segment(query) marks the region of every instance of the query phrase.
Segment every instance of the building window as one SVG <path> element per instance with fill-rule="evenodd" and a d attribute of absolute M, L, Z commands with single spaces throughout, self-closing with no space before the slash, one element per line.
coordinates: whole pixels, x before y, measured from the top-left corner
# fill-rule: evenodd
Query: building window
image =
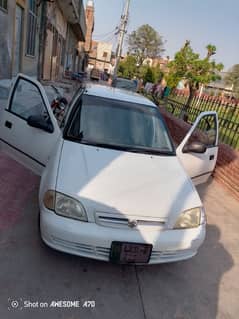
<path fill-rule="evenodd" d="M 31 56 L 35 56 L 36 37 L 37 21 L 37 13 L 36 0 L 30 0 L 28 1 L 29 5 L 28 18 L 28 22 L 27 41 L 26 54 Z"/>
<path fill-rule="evenodd" d="M 108 56 L 107 52 L 103 52 L 103 57 L 106 61 L 107 56 Z"/>
<path fill-rule="evenodd" d="M 61 64 L 64 68 L 65 61 L 66 49 L 66 44 L 64 39 L 62 37 L 62 43 L 61 58 Z"/>
<path fill-rule="evenodd" d="M 6 0 L 0 0 L 0 8 L 6 10 L 7 10 L 8 6 L 8 1 Z"/>

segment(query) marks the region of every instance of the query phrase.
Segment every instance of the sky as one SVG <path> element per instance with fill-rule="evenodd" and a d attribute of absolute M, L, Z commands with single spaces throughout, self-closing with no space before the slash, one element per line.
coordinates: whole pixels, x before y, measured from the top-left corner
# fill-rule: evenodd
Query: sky
<path fill-rule="evenodd" d="M 213 58 L 218 62 L 223 62 L 225 71 L 235 64 L 239 64 L 239 0 L 135 0 L 131 0 L 129 21 L 127 29 L 129 34 L 143 24 L 149 24 L 162 36 L 165 42 L 164 46 L 165 50 L 162 56 L 168 56 L 173 59 L 175 53 L 182 47 L 186 40 L 190 40 L 192 48 L 202 56 L 206 56 L 206 45 L 210 43 L 217 46 L 217 53 Z M 126 0 L 94 0 L 95 8 L 95 25 L 93 39 L 107 42 L 111 42 L 115 45 L 117 38 L 113 32 L 119 23 L 123 8 Z M 125 40 L 125 47 L 128 45 Z M 88 1 L 84 0 L 85 4 Z"/>

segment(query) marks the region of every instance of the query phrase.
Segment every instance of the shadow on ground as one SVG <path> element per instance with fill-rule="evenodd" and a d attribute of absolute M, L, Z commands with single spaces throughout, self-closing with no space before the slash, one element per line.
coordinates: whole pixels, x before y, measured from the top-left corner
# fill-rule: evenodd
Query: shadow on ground
<path fill-rule="evenodd" d="M 137 271 L 139 275 L 142 291 L 144 296 L 145 310 L 148 318 L 156 318 L 194 319 L 199 319 L 204 318 L 213 319 L 217 317 L 218 309 L 219 287 L 222 276 L 233 266 L 233 261 L 231 256 L 219 241 L 220 237 L 220 230 L 215 225 L 208 225 L 207 230 L 207 237 L 197 256 L 188 261 L 177 263 L 154 266 L 148 268 L 144 267 L 139 267 Z"/>

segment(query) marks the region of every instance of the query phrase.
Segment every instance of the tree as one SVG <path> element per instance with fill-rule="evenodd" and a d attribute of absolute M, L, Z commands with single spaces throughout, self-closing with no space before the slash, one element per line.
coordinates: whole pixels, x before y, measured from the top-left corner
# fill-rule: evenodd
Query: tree
<path fill-rule="evenodd" d="M 147 67 L 147 70 L 143 78 L 144 83 L 150 82 L 153 83 L 155 79 L 154 80 L 154 75 L 152 69 L 149 67 Z"/>
<path fill-rule="evenodd" d="M 160 53 L 164 51 L 163 46 L 163 42 L 162 38 L 157 31 L 153 29 L 150 25 L 146 24 L 141 26 L 137 30 L 132 32 L 128 37 L 129 53 L 137 57 L 137 62 L 140 67 L 146 58 L 152 58 L 159 57 Z"/>
<path fill-rule="evenodd" d="M 212 45 L 213 44 L 209 44 L 206 46 L 207 52 L 207 58 L 209 59 L 211 56 L 216 54 L 216 46 Z"/>
<path fill-rule="evenodd" d="M 231 85 L 232 89 L 237 93 L 237 96 L 239 96 L 239 64 L 235 64 L 237 65 L 234 65 L 225 77 L 224 80 L 225 84 L 230 85 Z"/>
<path fill-rule="evenodd" d="M 137 75 L 137 62 L 136 57 L 129 55 L 125 58 L 125 60 L 120 62 L 118 70 L 118 76 L 131 79 L 132 78 Z"/>
<path fill-rule="evenodd" d="M 159 66 L 153 67 L 148 66 L 150 65 L 143 65 L 139 66 L 137 63 L 137 59 L 135 56 L 129 55 L 124 59 L 124 60 L 120 62 L 118 70 L 118 76 L 121 77 L 132 79 L 134 76 L 138 78 L 142 78 L 144 82 L 144 83 L 149 82 L 157 82 L 163 78 L 163 73 Z"/>
<path fill-rule="evenodd" d="M 180 80 L 184 79 L 188 85 L 189 89 L 189 97 L 187 102 L 185 106 L 185 111 L 190 105 L 192 100 L 195 93 L 198 89 L 200 84 L 207 84 L 211 82 L 215 81 L 220 78 L 219 71 L 223 70 L 223 64 L 219 63 L 218 65 L 214 60 L 211 61 L 210 59 L 212 55 L 216 54 L 216 47 L 210 44 L 206 47 L 207 51 L 206 57 L 200 60 L 199 54 L 194 52 L 190 45 L 190 41 L 186 41 L 186 42 L 181 50 L 175 54 L 174 60 L 168 63 L 169 72 L 166 78 L 171 82 L 171 85 L 176 86 Z"/>
<path fill-rule="evenodd" d="M 152 69 L 154 82 L 157 83 L 161 81 L 162 80 L 164 76 L 164 72 L 161 70 L 160 65 L 156 65 L 158 66 L 152 67 Z"/>

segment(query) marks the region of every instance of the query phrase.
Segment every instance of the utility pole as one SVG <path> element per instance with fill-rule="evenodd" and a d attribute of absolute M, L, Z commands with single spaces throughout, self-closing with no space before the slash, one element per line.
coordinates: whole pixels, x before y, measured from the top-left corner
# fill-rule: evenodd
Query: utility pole
<path fill-rule="evenodd" d="M 126 27 L 128 22 L 129 10 L 130 0 L 127 0 L 126 3 L 124 10 L 124 14 L 121 16 L 121 20 L 119 29 L 118 33 L 119 33 L 118 41 L 116 53 L 115 67 L 114 68 L 113 78 L 115 78 L 117 77 L 117 73 L 120 60 L 122 51 L 124 36 L 126 32 Z"/>

